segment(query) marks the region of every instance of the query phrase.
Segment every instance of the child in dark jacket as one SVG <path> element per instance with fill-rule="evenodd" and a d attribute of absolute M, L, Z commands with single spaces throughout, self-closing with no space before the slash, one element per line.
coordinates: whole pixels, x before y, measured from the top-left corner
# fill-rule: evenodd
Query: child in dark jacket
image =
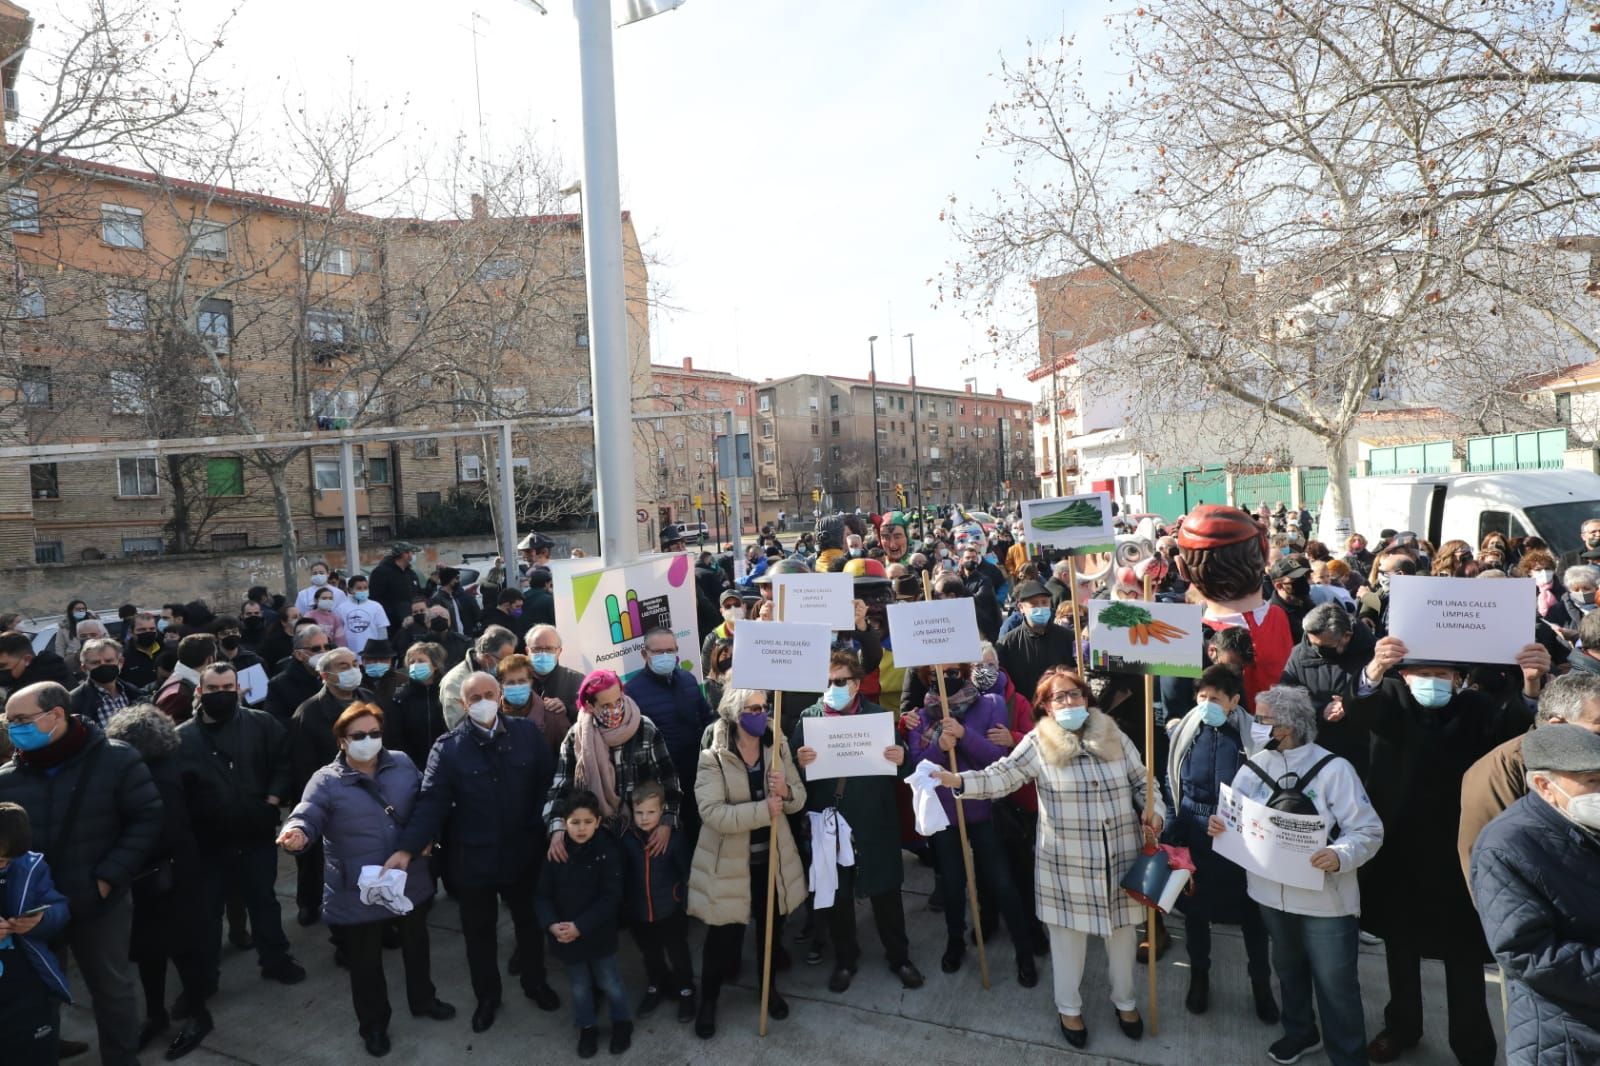
<path fill-rule="evenodd" d="M 579 790 L 567 799 L 565 819 L 567 860 L 543 863 L 535 902 L 539 921 L 553 939 L 553 953 L 566 964 L 571 985 L 575 1019 L 580 1031 L 577 1053 L 580 1058 L 594 1057 L 599 1047 L 595 994 L 597 989 L 606 996 L 612 1021 L 609 1049 L 614 1055 L 626 1051 L 631 1044 L 632 1018 L 620 972 L 617 953 L 619 921 L 623 882 L 621 848 L 609 833 L 601 829 L 600 803 L 593 793 Z"/>
<path fill-rule="evenodd" d="M 642 1017 L 652 1012 L 669 991 L 678 997 L 678 1020 L 685 1023 L 694 1019 L 696 1006 L 694 981 L 687 936 L 686 886 L 691 858 L 684 834 L 672 832 L 666 852 L 656 857 L 648 853 L 650 837 L 660 822 L 664 804 L 664 789 L 652 780 L 637 787 L 632 796 L 633 822 L 621 840 L 625 868 L 627 916 L 646 968 L 647 988 L 636 1012 Z"/>
<path fill-rule="evenodd" d="M 70 918 L 66 897 L 55 889 L 48 865 L 42 854 L 30 851 L 31 833 L 27 812 L 16 803 L 0 803 L 0 1048 L 4 1048 L 6 1066 L 55 1066 L 57 1053 L 59 1002 L 72 1002 L 63 972 L 47 941 L 63 932 Z"/>

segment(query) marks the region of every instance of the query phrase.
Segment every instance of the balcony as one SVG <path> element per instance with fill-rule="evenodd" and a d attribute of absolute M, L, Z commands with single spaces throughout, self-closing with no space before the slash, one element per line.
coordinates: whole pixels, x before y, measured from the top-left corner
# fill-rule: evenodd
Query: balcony
<path fill-rule="evenodd" d="M 1038 401 L 1033 404 L 1035 422 L 1040 425 L 1048 424 L 1051 420 L 1051 403 L 1044 401 Z M 1057 415 L 1063 419 L 1071 419 L 1076 417 L 1077 413 L 1074 407 L 1062 405 L 1057 411 Z"/>

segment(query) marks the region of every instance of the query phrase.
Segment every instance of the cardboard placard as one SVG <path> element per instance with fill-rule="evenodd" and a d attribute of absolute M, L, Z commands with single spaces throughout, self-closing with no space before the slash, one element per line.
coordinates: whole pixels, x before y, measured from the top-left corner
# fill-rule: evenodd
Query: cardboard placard
<path fill-rule="evenodd" d="M 1388 634 L 1405 644 L 1408 657 L 1448 662 L 1505 664 L 1514 662 L 1517 652 L 1534 641 L 1537 612 L 1537 585 L 1532 578 L 1480 579 L 1392 575 L 1389 596 Z"/>
<path fill-rule="evenodd" d="M 1026 501 L 1021 506 L 1025 542 L 1031 545 L 1061 549 L 1076 553 L 1112 552 L 1115 548 L 1115 535 L 1109 494 L 1104 491 L 1086 494 Z"/>
<path fill-rule="evenodd" d="M 827 686 L 833 632 L 826 626 L 813 623 L 745 621 L 738 622 L 734 630 L 732 687 L 779 691 L 816 692 Z"/>
<path fill-rule="evenodd" d="M 702 678 L 693 568 L 688 554 L 651 556 L 621 567 L 585 567 L 592 559 L 556 561 L 568 565 L 551 566 L 557 626 L 566 647 L 564 664 L 584 674 L 599 668 L 611 669 L 625 680 L 644 669 L 643 634 L 656 627 L 669 628 L 678 640 L 680 665 Z"/>
<path fill-rule="evenodd" d="M 919 666 L 970 663 L 979 660 L 981 640 L 976 623 L 974 600 L 964 598 L 891 604 L 886 609 L 896 667 L 905 668 Z"/>
<path fill-rule="evenodd" d="M 895 743 L 893 714 L 885 712 L 860 715 L 802 718 L 804 745 L 817 751 L 817 760 L 805 770 L 807 781 L 856 776 L 895 775 L 898 768 L 883 756 L 884 750 Z"/>
<path fill-rule="evenodd" d="M 784 590 L 783 607 L 783 621 L 822 624 L 834 631 L 851 631 L 855 630 L 854 579 L 849 573 L 830 573 L 779 574 L 773 581 L 775 598 L 779 587 Z"/>
<path fill-rule="evenodd" d="M 1196 604 L 1174 604 L 1137 600 L 1089 600 L 1086 605 L 1089 615 L 1089 665 L 1092 670 L 1157 676 L 1200 677 L 1206 665 L 1202 629 L 1203 606 Z"/>

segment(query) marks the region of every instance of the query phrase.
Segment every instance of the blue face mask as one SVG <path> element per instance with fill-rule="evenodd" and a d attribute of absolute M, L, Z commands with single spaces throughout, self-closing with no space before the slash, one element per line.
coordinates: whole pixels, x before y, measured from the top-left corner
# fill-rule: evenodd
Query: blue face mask
<path fill-rule="evenodd" d="M 1212 700 L 1202 700 L 1196 706 L 1201 712 L 1201 719 L 1204 724 L 1214 728 L 1222 726 L 1227 719 L 1227 714 L 1221 705 Z"/>
<path fill-rule="evenodd" d="M 675 652 L 650 655 L 648 659 L 648 665 L 650 670 L 659 676 L 670 676 L 677 668 L 678 660 Z"/>
<path fill-rule="evenodd" d="M 992 552 L 984 554 L 984 560 L 991 564 L 996 564 L 998 560 L 996 554 Z"/>
<path fill-rule="evenodd" d="M 157 629 L 159 632 L 163 632 L 168 628 L 169 624 L 168 620 L 164 618 L 158 618 L 156 622 Z"/>
<path fill-rule="evenodd" d="M 1452 681 L 1428 677 L 1414 676 L 1405 680 L 1413 696 L 1422 707 L 1433 708 L 1441 707 L 1449 703 L 1454 694 Z"/>
<path fill-rule="evenodd" d="M 1088 709 L 1084 707 L 1071 707 L 1061 709 L 1054 712 L 1054 718 L 1061 727 L 1069 731 L 1076 731 L 1082 728 L 1088 719 Z"/>
<path fill-rule="evenodd" d="M 531 685 L 526 683 L 506 685 L 504 689 L 504 696 L 506 701 L 514 706 L 522 706 L 528 703 L 531 696 Z"/>
<path fill-rule="evenodd" d="M 532 665 L 536 673 L 542 676 L 551 673 L 557 665 L 557 655 L 553 653 L 537 652 L 530 656 Z"/>
<path fill-rule="evenodd" d="M 351 598 L 358 603 L 362 603 L 367 601 L 370 593 L 366 590 L 357 590 L 350 593 Z"/>
<path fill-rule="evenodd" d="M 390 665 L 386 663 L 370 663 L 364 665 L 364 672 L 368 677 L 375 678 L 380 678 L 386 675 L 390 670 Z"/>
<path fill-rule="evenodd" d="M 1029 607 L 1026 612 L 1026 620 L 1031 624 L 1037 626 L 1047 625 L 1052 620 L 1053 610 L 1048 606 Z"/>
<path fill-rule="evenodd" d="M 414 681 L 423 682 L 427 681 L 432 675 L 432 668 L 430 664 L 426 663 L 413 663 L 408 668 L 407 672 L 409 677 Z"/>
<path fill-rule="evenodd" d="M 843 711 L 850 703 L 852 698 L 848 684 L 841 686 L 831 686 L 823 693 L 823 701 L 827 707 L 835 711 Z"/>

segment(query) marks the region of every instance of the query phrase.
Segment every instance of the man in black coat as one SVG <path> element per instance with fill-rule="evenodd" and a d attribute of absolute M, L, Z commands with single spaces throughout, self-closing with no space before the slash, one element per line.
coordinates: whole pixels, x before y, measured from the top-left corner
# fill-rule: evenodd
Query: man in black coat
<path fill-rule="evenodd" d="M 264 708 L 287 727 L 297 708 L 321 689 L 321 678 L 312 664 L 331 648 L 332 642 L 321 627 L 314 625 L 303 626 L 296 632 L 291 661 L 270 679 Z"/>
<path fill-rule="evenodd" d="M 469 715 L 436 742 L 428 760 L 419 798 L 388 867 L 404 868 L 414 856 L 444 833 L 477 1007 L 471 1019 L 474 1033 L 491 1027 L 502 996 L 495 937 L 499 901 L 503 900 L 511 913 L 523 992 L 544 1011 L 555 1011 L 561 1003 L 544 976 L 544 934 L 534 913 L 534 895 L 546 847 L 542 809 L 552 781 L 554 761 L 536 726 L 526 719 L 508 717 L 495 711 L 492 716 Z M 465 702 L 500 704 L 500 686 L 490 674 L 475 671 L 462 684 Z"/>
<path fill-rule="evenodd" d="M 523 609 L 520 621 L 525 626 L 540 624 L 555 625 L 554 597 L 551 590 L 552 578 L 550 570 L 542 565 L 528 570 L 528 588 L 523 597 Z"/>
<path fill-rule="evenodd" d="M 997 583 L 991 573 L 995 568 L 984 561 L 981 549 L 977 545 L 969 544 L 961 552 L 959 574 L 968 594 L 975 602 L 978 629 L 984 639 L 993 642 L 998 639 L 1001 620 L 999 593 L 1001 584 Z"/>
<path fill-rule="evenodd" d="M 196 714 L 179 727 L 181 765 L 190 817 L 202 855 L 203 892 L 209 923 L 202 949 L 214 984 L 218 972 L 225 901 L 231 889 L 241 895 L 248 911 L 262 977 L 291 985 L 305 979 L 305 970 L 291 957 L 274 888 L 277 868 L 276 838 L 281 801 L 290 794 L 285 728 L 270 714 L 241 705 L 237 674 L 228 662 L 214 662 L 203 669 L 197 692 Z"/>
<path fill-rule="evenodd" d="M 1291 638 L 1297 644 L 1303 637 L 1303 620 L 1312 608 L 1309 579 L 1310 569 L 1306 557 L 1299 555 L 1291 555 L 1281 559 L 1271 567 L 1270 576 L 1273 592 L 1270 602 L 1280 607 L 1288 618 Z"/>
<path fill-rule="evenodd" d="M 418 548 L 414 545 L 400 540 L 391 545 L 384 559 L 375 566 L 369 576 L 370 599 L 382 605 L 392 625 L 407 617 L 411 603 L 421 594 L 422 588 L 413 567 L 414 556 Z"/>
<path fill-rule="evenodd" d="M 141 610 L 134 615 L 130 624 L 131 628 L 125 644 L 122 678 L 132 686 L 149 691 L 155 687 L 157 680 L 156 661 L 163 649 L 156 613 Z"/>
<path fill-rule="evenodd" d="M 1024 621 L 994 644 L 999 663 L 1019 693 L 1029 700 L 1033 699 L 1040 677 L 1053 666 L 1072 666 L 1076 660 L 1075 636 L 1071 630 L 1054 622 L 1050 593 L 1041 583 L 1029 580 L 1019 584 L 1017 595 Z"/>
<path fill-rule="evenodd" d="M 80 664 L 87 677 L 69 694 L 69 712 L 95 725 L 103 730 L 114 713 L 146 699 L 145 690 L 133 686 L 122 678 L 123 652 L 119 642 L 107 638 L 98 638 L 85 643 L 79 652 Z"/>
<path fill-rule="evenodd" d="M 1306 614 L 1303 624 L 1304 636 L 1291 652 L 1279 683 L 1306 689 L 1319 716 L 1317 743 L 1349 761 L 1364 781 L 1370 761 L 1370 728 L 1366 719 L 1347 715 L 1345 701 L 1356 697 L 1361 673 L 1373 658 L 1376 639 L 1368 627 L 1354 620 L 1340 603 L 1334 602 L 1318 605 Z"/>
<path fill-rule="evenodd" d="M 31 636 L 19 631 L 0 633 L 0 687 L 10 692 L 16 692 L 27 686 L 43 682 L 51 682 L 68 687 L 72 684 L 71 673 L 61 656 L 49 647 L 35 653 Z"/>
<path fill-rule="evenodd" d="M 136 1064 L 140 1019 L 136 986 L 128 955 L 132 924 L 131 884 L 159 837 L 162 819 L 160 794 L 138 752 L 68 713 L 69 694 L 62 685 L 48 682 L 22 688 L 10 696 L 5 707 L 6 724 L 17 754 L 0 768 L 0 800 L 22 805 L 30 817 L 34 847 L 48 858 L 57 888 L 68 897 L 73 917 L 66 938 L 92 1000 L 102 1062 L 108 1066 Z"/>
<path fill-rule="evenodd" d="M 294 651 L 293 641 L 301 620 L 301 612 L 292 604 L 287 604 L 274 622 L 267 626 L 267 631 L 260 641 L 257 652 L 270 676 L 280 670 L 284 662 Z"/>

